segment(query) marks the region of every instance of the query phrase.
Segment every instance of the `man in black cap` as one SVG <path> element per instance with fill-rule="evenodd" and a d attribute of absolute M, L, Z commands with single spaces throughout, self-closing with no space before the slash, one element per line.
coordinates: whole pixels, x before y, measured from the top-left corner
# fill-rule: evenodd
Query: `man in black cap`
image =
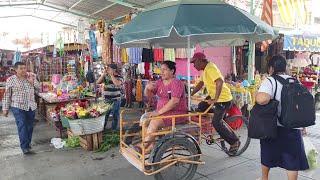
<path fill-rule="evenodd" d="M 97 82 L 97 84 L 103 83 L 104 82 L 105 84 L 103 94 L 107 103 L 113 104 L 113 106 L 111 110 L 106 114 L 105 128 L 106 128 L 107 122 L 110 115 L 112 112 L 113 117 L 112 128 L 112 130 L 117 130 L 117 128 L 120 116 L 121 96 L 122 95 L 121 91 L 123 82 L 123 78 L 119 75 L 118 70 L 118 68 L 116 64 L 109 64 L 105 69 L 104 73 L 101 75 Z"/>

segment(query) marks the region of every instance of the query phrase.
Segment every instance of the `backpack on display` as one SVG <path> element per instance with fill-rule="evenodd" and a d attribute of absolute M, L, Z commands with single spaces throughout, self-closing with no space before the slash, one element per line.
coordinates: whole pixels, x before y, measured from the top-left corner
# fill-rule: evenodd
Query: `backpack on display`
<path fill-rule="evenodd" d="M 315 124 L 316 117 L 315 112 L 315 104 L 314 99 L 312 95 L 297 79 L 293 78 L 289 78 L 285 79 L 277 75 L 272 76 L 283 85 L 281 93 L 281 114 L 279 118 L 279 122 L 285 127 L 290 128 L 298 128 L 311 126 Z"/>

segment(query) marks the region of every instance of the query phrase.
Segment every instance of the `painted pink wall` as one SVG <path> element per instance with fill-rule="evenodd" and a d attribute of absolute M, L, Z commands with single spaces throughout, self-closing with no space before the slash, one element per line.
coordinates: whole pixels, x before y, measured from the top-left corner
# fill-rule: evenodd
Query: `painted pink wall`
<path fill-rule="evenodd" d="M 208 59 L 217 65 L 223 75 L 225 75 L 231 72 L 232 70 L 231 55 L 232 57 L 231 48 L 229 47 L 216 47 L 202 48 L 198 45 L 197 44 L 195 51 L 196 52 L 204 52 Z M 176 59 L 177 69 L 177 75 L 187 76 L 187 59 Z M 201 74 L 192 66 L 191 64 L 191 75 L 193 76 L 197 76 Z"/>

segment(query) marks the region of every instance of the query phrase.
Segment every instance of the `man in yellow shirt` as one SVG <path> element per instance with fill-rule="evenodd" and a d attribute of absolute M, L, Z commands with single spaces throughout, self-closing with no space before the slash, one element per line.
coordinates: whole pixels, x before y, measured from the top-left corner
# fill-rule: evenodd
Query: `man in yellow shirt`
<path fill-rule="evenodd" d="M 212 122 L 214 127 L 222 138 L 230 144 L 230 150 L 229 148 L 230 153 L 234 153 L 234 154 L 238 151 L 240 144 L 239 138 L 236 135 L 226 124 L 223 120 L 226 110 L 230 108 L 232 99 L 232 95 L 230 90 L 224 82 L 224 79 L 220 71 L 214 63 L 208 61 L 206 57 L 203 53 L 199 52 L 200 53 L 195 53 L 191 61 L 196 69 L 199 71 L 203 71 L 200 81 L 196 86 L 191 95 L 195 94 L 205 86 L 209 94 L 210 98 L 208 101 L 209 104 L 214 104 L 214 110 L 213 108 L 214 116 Z"/>

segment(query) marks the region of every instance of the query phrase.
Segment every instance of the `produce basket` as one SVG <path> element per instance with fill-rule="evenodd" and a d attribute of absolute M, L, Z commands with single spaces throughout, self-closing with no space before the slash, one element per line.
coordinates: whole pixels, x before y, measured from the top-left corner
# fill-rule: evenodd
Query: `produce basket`
<path fill-rule="evenodd" d="M 105 118 L 105 114 L 104 114 L 99 117 L 93 118 L 83 119 L 69 120 L 68 118 L 68 122 L 70 126 L 70 128 L 74 135 L 81 135 L 92 134 L 100 132 L 104 130 Z M 65 116 L 64 118 L 66 118 Z M 61 119 L 63 119 L 62 117 Z"/>

